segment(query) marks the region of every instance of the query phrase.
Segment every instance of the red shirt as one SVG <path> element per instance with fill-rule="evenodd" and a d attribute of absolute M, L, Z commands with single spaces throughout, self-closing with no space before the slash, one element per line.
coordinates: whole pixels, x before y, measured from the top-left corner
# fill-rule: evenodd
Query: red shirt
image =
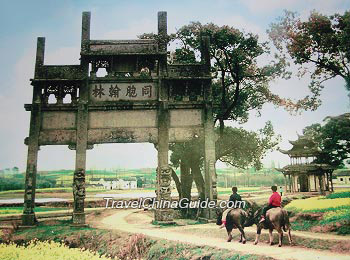
<path fill-rule="evenodd" d="M 269 204 L 273 206 L 280 207 L 281 205 L 281 197 L 279 193 L 277 192 L 272 192 L 274 193 L 270 196 L 269 200 Z"/>

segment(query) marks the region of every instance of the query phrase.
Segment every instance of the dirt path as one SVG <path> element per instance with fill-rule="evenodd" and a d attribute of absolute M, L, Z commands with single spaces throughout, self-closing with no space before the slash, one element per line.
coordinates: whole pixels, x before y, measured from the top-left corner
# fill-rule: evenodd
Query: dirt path
<path fill-rule="evenodd" d="M 235 242 L 228 243 L 221 239 L 215 238 L 210 238 L 206 236 L 188 234 L 180 235 L 181 229 L 187 229 L 192 226 L 186 226 L 170 228 L 160 228 L 150 224 L 152 217 L 140 210 L 117 210 L 109 216 L 102 218 L 101 220 L 92 222 L 91 225 L 99 228 L 110 229 L 115 229 L 132 233 L 141 233 L 148 236 L 164 239 L 201 246 L 208 246 L 226 249 L 231 249 L 243 254 L 252 254 L 268 256 L 278 259 L 316 260 L 328 260 L 332 259 L 341 260 L 350 260 L 350 254 L 341 254 L 298 247 L 285 246 L 280 248 L 276 245 L 271 247 L 271 246 L 264 244 L 253 245 L 250 241 L 245 245 Z M 218 228 L 213 224 L 204 224 L 202 225 L 196 225 L 196 228 L 200 226 L 203 228 Z M 307 237 L 312 235 L 310 234 L 302 232 L 298 232 L 298 235 L 302 234 Z M 314 238 L 326 239 L 332 239 L 330 234 L 328 238 L 311 236 Z M 339 239 L 339 237 L 335 236 L 333 238 Z M 248 233 L 251 230 L 247 229 Z"/>

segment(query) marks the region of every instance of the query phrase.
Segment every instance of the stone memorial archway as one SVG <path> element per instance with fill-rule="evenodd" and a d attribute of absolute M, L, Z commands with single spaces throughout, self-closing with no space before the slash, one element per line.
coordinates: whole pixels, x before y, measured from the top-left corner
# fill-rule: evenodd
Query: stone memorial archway
<path fill-rule="evenodd" d="M 34 212 L 38 149 L 42 145 L 66 145 L 76 151 L 75 170 L 73 182 L 74 207 L 73 214 L 73 225 L 85 225 L 84 201 L 85 197 L 85 183 L 86 151 L 93 148 L 93 144 L 112 143 L 130 143 L 149 142 L 157 145 L 158 155 L 157 188 L 157 200 L 170 199 L 170 190 L 171 170 L 168 163 L 169 143 L 186 141 L 199 136 L 205 136 L 205 196 L 210 200 L 216 199 L 215 148 L 215 141 L 212 111 L 212 95 L 210 69 L 209 39 L 202 36 L 201 62 L 196 64 L 167 64 L 167 12 L 158 12 L 158 40 L 90 40 L 90 12 L 84 12 L 82 18 L 81 52 L 80 65 L 44 65 L 45 38 L 41 37 L 37 38 L 37 49 L 34 78 L 30 80 L 33 87 L 32 104 L 26 104 L 25 109 L 31 112 L 29 137 L 24 141 L 28 146 L 28 153 L 25 183 L 24 210 L 22 217 L 22 225 L 29 226 L 36 224 Z M 156 221 L 172 221 L 172 213 L 170 209 L 157 209 L 155 215 Z M 107 76 L 97 78 L 96 73 L 102 68 L 106 70 Z M 67 104 L 62 101 L 67 95 L 71 95 L 71 103 Z M 47 101 L 52 94 L 57 102 L 53 104 Z M 205 215 L 210 218 L 210 210 Z"/>

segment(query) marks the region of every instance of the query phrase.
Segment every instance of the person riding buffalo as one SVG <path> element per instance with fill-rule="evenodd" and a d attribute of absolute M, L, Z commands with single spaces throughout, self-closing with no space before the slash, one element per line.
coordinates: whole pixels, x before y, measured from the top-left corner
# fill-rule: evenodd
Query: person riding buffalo
<path fill-rule="evenodd" d="M 266 213 L 269 209 L 275 208 L 277 207 L 281 207 L 281 197 L 279 193 L 277 191 L 277 186 L 271 186 L 272 194 L 269 199 L 269 203 L 268 206 L 264 207 L 263 210 L 260 222 L 258 223 L 261 223 L 265 221 Z"/>
<path fill-rule="evenodd" d="M 242 201 L 241 196 L 236 192 L 238 191 L 237 187 L 232 187 L 232 194 L 230 196 L 228 204 L 229 208 L 224 211 L 222 215 L 222 226 L 221 224 L 220 228 L 224 228 L 226 224 L 226 218 L 228 213 L 231 209 L 235 207 L 237 201 Z"/>
<path fill-rule="evenodd" d="M 241 196 L 236 192 L 238 191 L 237 187 L 232 187 L 232 194 L 230 196 L 229 201 L 233 203 L 234 206 L 236 202 L 237 201 L 242 201 Z"/>

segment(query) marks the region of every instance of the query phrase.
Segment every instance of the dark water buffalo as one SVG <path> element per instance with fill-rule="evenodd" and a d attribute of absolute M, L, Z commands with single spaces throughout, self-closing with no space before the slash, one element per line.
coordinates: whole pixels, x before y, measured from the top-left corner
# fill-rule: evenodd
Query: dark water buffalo
<path fill-rule="evenodd" d="M 248 213 L 243 210 L 239 208 L 234 208 L 230 210 L 231 211 L 227 214 L 226 221 L 226 228 L 228 236 L 228 238 L 227 242 L 230 242 L 232 239 L 232 234 L 231 234 L 233 229 L 238 229 L 240 232 L 240 238 L 239 242 L 241 242 L 244 244 L 246 243 L 246 239 L 244 231 L 244 225 L 248 218 Z M 217 225 L 221 225 L 222 223 L 222 218 L 223 210 L 218 210 L 217 213 Z"/>
<path fill-rule="evenodd" d="M 254 243 L 255 245 L 258 243 L 260 234 L 262 229 L 269 229 L 269 233 L 270 245 L 273 245 L 273 237 L 272 233 L 274 229 L 276 229 L 279 235 L 279 247 L 283 246 L 282 245 L 283 235 L 283 231 L 287 232 L 289 243 L 292 244 L 291 231 L 291 230 L 288 213 L 285 209 L 279 208 L 273 208 L 269 210 L 268 210 L 266 214 L 266 218 L 264 222 L 263 223 L 259 223 L 261 212 L 260 210 L 255 212 L 254 215 L 254 221 L 257 226 L 257 231 L 256 238 Z"/>

